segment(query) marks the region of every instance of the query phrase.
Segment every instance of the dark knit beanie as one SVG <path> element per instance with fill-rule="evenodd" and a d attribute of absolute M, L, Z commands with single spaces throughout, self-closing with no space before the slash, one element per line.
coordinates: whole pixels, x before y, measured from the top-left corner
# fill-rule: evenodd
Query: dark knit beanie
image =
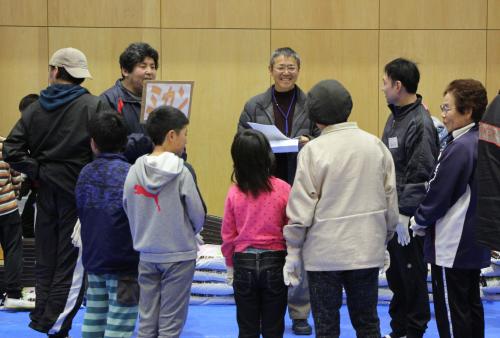
<path fill-rule="evenodd" d="M 346 122 L 351 112 L 353 105 L 350 94 L 341 83 L 335 80 L 323 80 L 316 84 L 309 92 L 307 96 L 307 104 L 311 121 L 315 123 L 319 123 L 325 125 L 329 125 Z"/>

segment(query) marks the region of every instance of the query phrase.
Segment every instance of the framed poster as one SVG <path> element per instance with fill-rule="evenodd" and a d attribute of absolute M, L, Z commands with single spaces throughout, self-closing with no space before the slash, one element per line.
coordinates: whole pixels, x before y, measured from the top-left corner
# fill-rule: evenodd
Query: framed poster
<path fill-rule="evenodd" d="M 163 81 L 150 80 L 144 81 L 141 108 L 141 122 L 145 123 L 150 113 L 156 108 L 163 105 L 172 106 L 181 110 L 189 119 L 192 98 L 192 94 L 194 85 L 194 81 Z"/>

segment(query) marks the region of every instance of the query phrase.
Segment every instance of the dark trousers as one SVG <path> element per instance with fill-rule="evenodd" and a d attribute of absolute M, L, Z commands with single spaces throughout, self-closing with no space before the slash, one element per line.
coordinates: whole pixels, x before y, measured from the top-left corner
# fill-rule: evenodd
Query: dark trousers
<path fill-rule="evenodd" d="M 34 236 L 35 203 L 36 199 L 36 193 L 33 189 L 29 194 L 24 207 L 21 217 L 23 233 L 23 238 L 33 238 Z"/>
<path fill-rule="evenodd" d="M 9 298 L 21 298 L 22 294 L 21 279 L 23 264 L 22 259 L 23 255 L 22 238 L 22 230 L 19 212 L 17 210 L 8 214 L 0 216 L 0 242 L 4 255 L 4 276 L 5 290 Z"/>
<path fill-rule="evenodd" d="M 391 264 L 386 273 L 389 288 L 393 293 L 389 308 L 389 313 L 391 317 L 391 326 L 393 334 L 399 337 L 406 336 L 409 338 L 422 337 L 427 327 L 430 317 L 430 309 L 427 285 L 427 265 L 424 261 L 423 256 L 423 238 L 419 237 L 411 238 L 410 243 L 406 246 L 401 246 L 397 241 L 397 235 L 388 243 L 388 250 L 390 254 Z"/>
<path fill-rule="evenodd" d="M 316 337 L 327 338 L 338 338 L 340 335 L 340 317 L 339 310 L 342 304 L 342 289 L 345 288 L 347 300 L 347 305 L 351 322 L 356 332 L 357 337 L 372 338 L 380 338 L 380 323 L 377 312 L 378 292 L 378 268 L 372 268 L 366 269 L 343 271 L 307 271 L 307 275 L 309 284 L 311 307 L 314 321 Z"/>
<path fill-rule="evenodd" d="M 71 327 L 72 320 L 82 303 L 84 290 L 84 273 L 79 249 L 74 247 L 71 241 L 71 235 L 77 219 L 75 200 L 74 196 L 48 187 L 40 187 L 37 199 L 37 212 L 35 232 L 36 278 L 36 297 L 35 308 L 30 315 L 31 321 L 29 326 L 38 331 L 51 334 L 67 335 Z"/>
<path fill-rule="evenodd" d="M 284 283 L 283 276 L 283 268 L 286 255 L 286 251 L 275 251 L 260 253 L 234 253 L 234 280 L 233 285 L 236 305 L 238 326 L 240 338 L 259 338 L 261 333 L 264 338 L 270 338 L 283 337 L 284 331 L 284 317 L 286 312 L 287 298 L 287 288 Z"/>
<path fill-rule="evenodd" d="M 459 338 L 464 338 L 469 337 L 480 338 L 484 338 L 484 314 L 482 302 L 480 296 L 480 269 L 466 269 L 446 268 L 432 264 L 431 270 L 432 274 L 433 295 L 435 314 L 439 335 L 442 338 L 452 337 Z"/>

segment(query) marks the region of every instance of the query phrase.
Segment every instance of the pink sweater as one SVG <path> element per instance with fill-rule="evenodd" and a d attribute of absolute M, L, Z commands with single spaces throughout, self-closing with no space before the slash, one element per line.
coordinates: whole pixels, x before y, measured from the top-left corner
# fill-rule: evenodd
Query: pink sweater
<path fill-rule="evenodd" d="M 234 252 L 242 252 L 250 246 L 255 248 L 269 250 L 285 250 L 286 246 L 283 234 L 283 227 L 287 224 L 288 220 L 286 216 L 286 207 L 290 190 L 290 184 L 272 176 L 271 181 L 273 191 L 261 193 L 256 199 L 250 194 L 243 193 L 236 185 L 232 185 L 229 190 L 225 203 L 224 214 L 221 231 L 223 243 L 221 249 L 226 261 L 226 266 L 233 266 L 233 261 L 232 259 Z"/>

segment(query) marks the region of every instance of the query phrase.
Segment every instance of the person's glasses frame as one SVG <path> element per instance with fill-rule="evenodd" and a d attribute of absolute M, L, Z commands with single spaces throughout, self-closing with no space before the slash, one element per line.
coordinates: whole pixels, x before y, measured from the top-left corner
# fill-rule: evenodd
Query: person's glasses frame
<path fill-rule="evenodd" d="M 284 73 L 287 71 L 290 73 L 295 73 L 298 71 L 298 67 L 294 65 L 276 65 L 272 68 L 279 73 Z"/>

